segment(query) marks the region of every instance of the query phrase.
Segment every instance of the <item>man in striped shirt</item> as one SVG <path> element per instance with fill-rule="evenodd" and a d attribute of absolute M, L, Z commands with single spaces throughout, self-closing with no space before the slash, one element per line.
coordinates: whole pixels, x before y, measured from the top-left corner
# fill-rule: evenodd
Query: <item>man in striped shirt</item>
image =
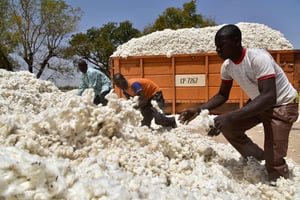
<path fill-rule="evenodd" d="M 228 100 L 232 85 L 234 79 L 246 93 L 250 97 L 250 101 L 243 108 L 217 116 L 214 120 L 215 127 L 208 133 L 211 136 L 218 135 L 221 131 L 224 136 L 244 158 L 253 157 L 259 160 L 265 160 L 265 166 L 268 173 L 269 182 L 274 183 L 280 177 L 289 178 L 289 170 L 284 158 L 287 154 L 289 134 L 292 126 L 298 117 L 298 105 L 299 97 L 297 92 L 288 80 L 284 72 L 276 63 L 272 56 L 266 50 L 251 48 L 244 48 L 241 43 L 242 39 L 241 32 L 237 26 L 228 24 L 224 26 L 216 33 L 215 38 L 216 50 L 218 54 L 224 61 L 221 68 L 221 85 L 218 93 L 207 102 L 198 107 L 185 109 L 180 115 L 179 119 L 181 123 L 187 124 L 197 116 L 202 109 L 206 109 L 211 110 L 225 103 Z M 259 124 L 263 124 L 265 137 L 263 150 L 246 135 L 245 131 Z"/>

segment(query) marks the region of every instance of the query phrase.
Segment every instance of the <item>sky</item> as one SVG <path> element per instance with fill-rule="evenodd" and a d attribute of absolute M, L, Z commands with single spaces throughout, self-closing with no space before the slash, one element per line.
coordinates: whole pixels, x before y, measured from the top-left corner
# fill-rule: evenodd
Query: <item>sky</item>
<path fill-rule="evenodd" d="M 300 49 L 300 0 L 222 0 L 196 0 L 197 9 L 196 13 L 204 16 L 204 17 L 213 19 L 218 25 L 223 24 L 235 24 L 241 22 L 259 23 L 281 32 L 287 40 L 291 42 L 295 49 Z M 83 15 L 79 24 L 79 28 L 77 32 L 81 32 L 85 33 L 87 29 L 94 27 L 99 28 L 109 22 L 114 22 L 119 23 L 127 20 L 131 22 L 133 26 L 141 31 L 149 24 L 153 24 L 156 19 L 164 12 L 166 8 L 173 7 L 182 9 L 184 3 L 190 2 L 190 0 L 65 0 L 65 2 L 73 7 L 79 7 L 83 10 Z"/>

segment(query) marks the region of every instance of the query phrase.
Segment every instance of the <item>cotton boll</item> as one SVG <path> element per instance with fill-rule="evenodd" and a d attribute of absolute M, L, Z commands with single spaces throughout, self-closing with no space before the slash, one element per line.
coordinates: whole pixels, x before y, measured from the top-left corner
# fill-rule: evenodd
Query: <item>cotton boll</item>
<path fill-rule="evenodd" d="M 8 116 L 10 117 L 0 117 L 0 132 L 3 137 L 6 137 L 15 129 L 16 125 L 15 125 L 13 116 Z"/>
<path fill-rule="evenodd" d="M 140 182 L 135 180 L 131 180 L 128 186 L 129 186 L 129 189 L 134 192 L 137 192 L 139 189 L 141 185 L 141 183 Z"/>
<path fill-rule="evenodd" d="M 104 161 L 100 158 L 96 159 L 95 157 L 90 157 L 85 159 L 78 165 L 78 171 L 79 176 L 84 177 L 88 174 L 89 174 L 93 175 L 90 177 L 96 178 L 101 176 L 101 174 L 103 174 L 105 167 L 106 169 Z"/>
<path fill-rule="evenodd" d="M 20 195 L 20 199 L 24 198 L 25 199 L 42 200 L 46 200 L 51 199 L 51 195 L 45 190 L 43 188 L 39 188 L 34 191 L 26 191 L 25 190 L 24 195 Z"/>
<path fill-rule="evenodd" d="M 78 159 L 85 158 L 88 156 L 88 151 L 91 151 L 88 149 L 89 150 L 83 149 L 79 149 L 81 150 L 75 150 L 75 151 L 72 158 L 74 159 Z"/>
<path fill-rule="evenodd" d="M 39 161 L 35 161 L 37 162 L 31 163 L 31 165 L 26 165 L 22 167 L 22 170 L 24 170 L 24 173 L 28 173 L 27 176 L 28 179 L 31 186 L 33 186 L 44 185 L 45 181 L 45 174 L 46 168 L 45 164 Z M 25 174 L 22 175 L 26 176 Z"/>
<path fill-rule="evenodd" d="M 64 157 L 72 159 L 74 159 L 74 151 L 73 147 L 67 146 L 60 146 L 55 150 L 54 154 L 59 157 Z"/>
<path fill-rule="evenodd" d="M 22 184 L 23 180 L 21 179 L 16 179 L 16 182 L 10 183 L 6 189 L 1 195 L 1 197 L 3 197 L 7 199 L 9 199 L 17 196 L 18 197 L 20 198 L 21 194 L 23 194 L 25 192 L 23 187 L 22 189 L 20 186 Z"/>
<path fill-rule="evenodd" d="M 92 88 L 88 88 L 87 90 L 86 88 L 82 94 L 81 98 L 82 102 L 85 102 L 83 103 L 88 104 L 93 105 L 94 93 L 93 89 Z"/>
<path fill-rule="evenodd" d="M 154 108 L 160 113 L 164 113 L 163 112 L 159 107 L 157 101 L 152 100 L 151 103 Z"/>
<path fill-rule="evenodd" d="M 166 57 L 171 58 L 173 54 L 174 54 L 172 50 L 168 50 L 166 54 Z"/>
<path fill-rule="evenodd" d="M 68 192 L 66 196 L 66 199 L 74 199 L 87 200 L 93 198 L 90 195 L 86 186 L 87 185 L 86 183 L 82 181 L 83 182 L 76 182 L 73 186 L 68 189 Z"/>
<path fill-rule="evenodd" d="M 45 173 L 46 179 L 46 183 L 45 181 L 46 188 L 52 196 L 56 196 L 63 195 L 67 189 L 68 183 L 65 178 L 65 175 L 70 172 L 65 171 L 69 168 L 68 164 L 66 164 L 63 162 L 58 161 L 55 163 L 49 163 L 53 161 L 45 161 L 46 169 Z"/>
<path fill-rule="evenodd" d="M 108 200 L 109 199 L 120 200 L 118 199 L 130 200 L 131 198 L 131 196 L 128 190 L 124 187 L 120 185 L 115 185 L 117 186 L 114 186 L 108 190 L 109 196 Z"/>
<path fill-rule="evenodd" d="M 16 152 L 16 148 L 7 148 L 6 152 L 10 155 L 10 159 L 21 161 L 21 158 L 24 162 L 26 162 L 21 165 L 14 161 L 10 163 L 13 165 L 10 168 L 10 172 L 8 177 L 7 174 L 3 176 L 6 183 L 8 184 L 5 190 L 2 194 L 7 197 L 23 194 L 26 190 L 33 189 L 36 185 L 41 183 L 41 179 L 39 177 L 40 172 L 39 167 L 31 166 L 29 162 L 35 159 L 36 158 L 32 158 L 24 152 L 21 157 L 19 157 L 16 153 L 17 158 L 12 155 Z M 34 181 L 37 180 L 39 181 Z"/>
<path fill-rule="evenodd" d="M 38 142 L 30 138 L 28 138 L 24 144 L 23 148 L 26 148 L 28 151 L 37 153 L 38 155 L 40 152 L 40 155 L 45 155 L 45 153 L 43 152 L 45 152 Z M 21 144 L 23 143 L 17 143 L 16 146 L 22 146 Z"/>
<path fill-rule="evenodd" d="M 194 127 L 197 128 L 197 131 L 207 132 L 211 126 L 214 126 L 214 118 L 217 116 L 213 115 L 209 115 L 209 111 L 206 109 L 204 110 L 202 110 L 198 116 L 193 120 L 188 124 L 190 124 Z"/>
<path fill-rule="evenodd" d="M 17 178 L 13 172 L 14 171 L 4 170 L 0 170 L 0 194 L 4 194 L 4 193 L 8 188 L 11 183 L 16 179 L 17 179 Z"/>
<path fill-rule="evenodd" d="M 103 123 L 103 127 L 101 128 L 99 132 L 104 135 L 110 137 L 116 136 L 120 136 L 120 132 L 119 132 L 121 125 L 121 121 L 119 120 L 111 120 L 111 121 Z"/>
<path fill-rule="evenodd" d="M 184 160 L 180 162 L 179 165 L 179 169 L 182 170 L 187 170 L 192 169 L 190 162 L 188 160 Z"/>

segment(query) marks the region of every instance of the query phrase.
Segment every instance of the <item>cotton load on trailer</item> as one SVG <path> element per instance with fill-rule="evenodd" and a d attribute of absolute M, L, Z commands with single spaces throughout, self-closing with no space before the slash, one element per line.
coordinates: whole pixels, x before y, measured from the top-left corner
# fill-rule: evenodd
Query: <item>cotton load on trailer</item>
<path fill-rule="evenodd" d="M 112 76 L 117 73 L 121 73 L 127 78 L 141 77 L 150 79 L 157 83 L 162 88 L 165 100 L 166 100 L 165 112 L 174 114 L 176 113 L 180 113 L 184 108 L 203 103 L 205 102 L 218 92 L 220 84 L 220 69 L 223 62 L 216 53 L 212 52 L 210 53 L 180 54 L 169 56 L 164 55 L 154 56 L 129 56 L 125 58 L 119 57 L 111 57 L 111 72 Z M 281 66 L 288 78 L 295 88 L 299 91 L 300 81 L 299 82 L 300 64 L 300 50 L 269 50 L 269 51 L 277 63 Z M 249 98 L 238 85 L 234 83 L 229 99 L 226 104 L 213 111 L 215 113 L 223 113 L 243 106 Z M 121 97 L 123 97 L 119 89 L 115 87 L 116 93 Z"/>

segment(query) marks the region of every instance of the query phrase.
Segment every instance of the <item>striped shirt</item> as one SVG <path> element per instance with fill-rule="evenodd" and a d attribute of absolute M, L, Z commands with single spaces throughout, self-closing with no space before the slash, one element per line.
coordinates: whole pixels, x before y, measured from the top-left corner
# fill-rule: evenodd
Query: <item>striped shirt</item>
<path fill-rule="evenodd" d="M 229 59 L 225 60 L 221 68 L 221 77 L 222 81 L 230 81 L 235 80 L 246 93 L 252 100 L 256 98 L 260 93 L 258 89 L 258 81 L 261 80 L 273 77 L 275 77 L 276 86 L 277 94 L 277 100 L 276 105 L 284 105 L 289 103 L 295 99 L 297 92 L 289 81 L 284 72 L 281 68 L 275 61 L 271 55 L 265 50 L 252 48 L 247 49 L 245 48 L 242 55 L 241 59 L 235 63 Z"/>

